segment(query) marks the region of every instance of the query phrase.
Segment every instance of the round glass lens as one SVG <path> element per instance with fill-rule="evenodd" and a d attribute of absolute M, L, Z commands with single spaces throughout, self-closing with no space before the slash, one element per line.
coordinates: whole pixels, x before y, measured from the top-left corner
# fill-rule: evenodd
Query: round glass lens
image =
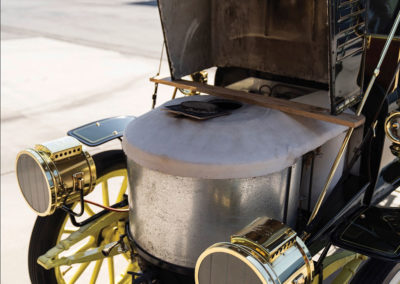
<path fill-rule="evenodd" d="M 234 256 L 227 253 L 219 252 L 208 254 L 203 260 L 200 265 L 198 273 L 199 284 L 229 284 L 258 283 L 262 284 L 262 282 L 253 270 L 244 262 L 238 258 Z"/>
<path fill-rule="evenodd" d="M 27 154 L 21 154 L 17 162 L 17 176 L 20 187 L 24 197 L 32 208 L 36 211 L 40 213 L 45 213 L 49 206 L 49 186 L 46 178 L 41 169 L 40 165 L 34 158 Z"/>

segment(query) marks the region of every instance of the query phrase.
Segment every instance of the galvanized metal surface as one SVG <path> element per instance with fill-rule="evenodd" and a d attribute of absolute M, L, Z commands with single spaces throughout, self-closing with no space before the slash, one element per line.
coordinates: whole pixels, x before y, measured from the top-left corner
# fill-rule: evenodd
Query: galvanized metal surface
<path fill-rule="evenodd" d="M 266 216 L 279 220 L 284 219 L 288 201 L 296 199 L 296 187 L 288 188 L 288 176 L 291 171 L 291 177 L 299 178 L 300 161 L 290 170 L 286 169 L 280 172 L 261 177 L 237 179 L 223 179 L 215 180 L 173 176 L 144 168 L 128 158 L 128 173 L 131 191 L 130 198 L 130 229 L 135 240 L 148 253 L 172 264 L 193 268 L 199 255 L 208 247 L 214 243 L 229 240 L 230 235 L 241 229 L 257 217 Z M 295 217 L 295 211 L 290 210 L 287 214 L 288 219 Z M 290 184 L 299 184 L 299 181 L 291 180 Z M 294 205 L 289 209 L 297 209 Z"/>

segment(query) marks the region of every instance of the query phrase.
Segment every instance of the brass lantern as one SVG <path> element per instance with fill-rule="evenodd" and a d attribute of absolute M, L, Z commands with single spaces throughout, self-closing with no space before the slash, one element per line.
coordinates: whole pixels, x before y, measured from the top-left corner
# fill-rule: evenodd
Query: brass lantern
<path fill-rule="evenodd" d="M 79 141 L 70 136 L 37 145 L 32 149 L 27 149 L 20 152 L 17 157 L 16 162 L 16 171 L 19 186 L 24 197 L 28 204 L 35 212 L 38 216 L 47 216 L 53 214 L 55 210 L 65 204 L 67 205 L 79 201 L 81 194 L 86 195 L 94 189 L 96 182 L 96 170 L 94 162 L 89 153 L 83 149 Z"/>

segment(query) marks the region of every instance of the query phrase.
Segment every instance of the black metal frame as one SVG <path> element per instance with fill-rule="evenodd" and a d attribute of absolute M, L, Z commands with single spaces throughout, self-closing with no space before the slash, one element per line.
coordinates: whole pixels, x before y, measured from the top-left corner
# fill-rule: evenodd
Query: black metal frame
<path fill-rule="evenodd" d="M 310 234 L 310 236 L 305 243 L 311 247 L 322 240 L 325 245 L 331 241 L 331 236 L 337 234 L 336 230 L 346 224 L 351 220 L 359 213 L 360 208 L 367 208 L 376 204 L 395 190 L 400 184 L 400 162 L 395 160 L 383 169 L 380 166 L 385 139 L 385 135 L 383 123 L 388 113 L 389 105 L 395 101 L 388 99 L 388 91 L 385 93 L 376 85 L 373 95 L 369 99 L 364 114 L 367 118 L 366 123 L 364 140 L 359 149 L 359 153 L 363 166 L 360 170 L 360 175 L 356 176 L 349 174 L 349 169 L 344 173 L 341 179 L 323 204 L 330 206 L 322 206 L 319 213 L 311 224 L 304 230 Z M 372 253 L 367 251 L 363 251 L 364 254 L 388 260 L 394 260 L 389 257 Z M 382 121 L 381 125 L 377 125 L 378 129 L 371 130 L 375 120 Z M 350 168 L 354 163 L 358 156 L 356 152 L 355 158 L 350 163 Z M 322 247 L 317 245 L 315 253 Z M 346 246 L 346 248 L 351 250 L 352 246 Z M 352 247 L 356 251 L 360 249 Z M 380 106 L 377 111 L 376 106 Z"/>

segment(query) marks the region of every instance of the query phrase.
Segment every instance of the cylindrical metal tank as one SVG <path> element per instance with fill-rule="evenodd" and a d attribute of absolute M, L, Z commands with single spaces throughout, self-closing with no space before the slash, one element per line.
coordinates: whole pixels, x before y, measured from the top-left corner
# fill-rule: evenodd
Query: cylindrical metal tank
<path fill-rule="evenodd" d="M 139 165 L 130 159 L 128 163 L 130 185 L 132 189 L 130 197 L 131 208 L 130 213 L 131 222 L 130 228 L 136 242 L 149 253 L 165 261 L 181 266 L 194 268 L 198 256 L 209 246 L 214 243 L 229 240 L 230 235 L 236 232 L 259 216 L 267 215 L 280 220 L 284 219 L 287 215 L 286 197 L 290 195 L 295 200 L 297 182 L 293 178 L 292 188 L 290 174 L 298 178 L 301 167 L 297 164 L 282 171 L 261 177 L 234 179 L 206 179 L 175 176 L 148 169 Z M 294 216 L 295 211 L 289 213 Z"/>
<path fill-rule="evenodd" d="M 174 116 L 165 111 L 162 106 L 132 121 L 125 130 L 123 147 L 128 159 L 128 170 L 130 189 L 130 230 L 137 244 L 148 253 L 164 261 L 183 267 L 194 268 L 197 259 L 202 251 L 214 243 L 229 240 L 230 235 L 245 226 L 259 216 L 267 216 L 293 225 L 298 204 L 301 169 L 301 157 L 307 152 L 318 147 L 344 130 L 334 125 L 310 119 L 294 117 L 272 110 L 250 105 L 244 105 L 227 115 L 202 121 Z M 209 96 L 195 96 L 176 100 L 166 103 L 171 106 L 189 100 L 209 101 L 213 98 Z"/>

